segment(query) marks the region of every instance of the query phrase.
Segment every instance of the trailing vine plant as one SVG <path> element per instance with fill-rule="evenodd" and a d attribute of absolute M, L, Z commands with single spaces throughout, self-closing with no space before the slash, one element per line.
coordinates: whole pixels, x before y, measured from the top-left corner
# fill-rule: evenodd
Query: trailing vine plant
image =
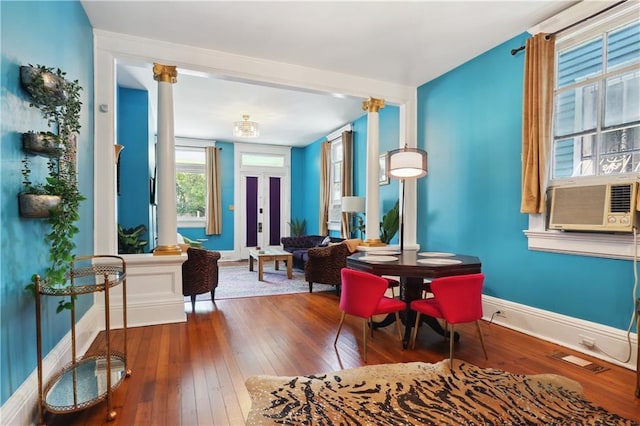
<path fill-rule="evenodd" d="M 45 277 L 46 285 L 52 288 L 62 288 L 66 285 L 70 264 L 74 256 L 73 251 L 76 246 L 72 238 L 80 231 L 75 223 L 79 220 L 79 204 L 84 198 L 79 192 L 78 188 L 76 164 L 76 137 L 81 127 L 80 122 L 81 103 L 79 94 L 82 89 L 77 80 L 69 81 L 65 79 L 66 73 L 60 70 L 41 65 L 31 66 L 30 78 L 22 80 L 23 86 L 31 96 L 30 106 L 39 109 L 48 126 L 53 131 L 49 133 L 57 144 L 62 144 L 65 148 L 60 156 L 50 158 L 47 164 L 49 172 L 45 182 L 33 185 L 30 179 L 30 165 L 27 156 L 23 161 L 23 190 L 27 192 L 61 196 L 61 203 L 50 212 L 50 216 L 45 220 L 50 227 L 50 231 L 44 239 L 49 245 L 49 265 L 46 270 Z M 61 299 L 56 312 L 71 308 L 71 302 Z M 31 283 L 27 287 L 35 289 L 35 285 Z"/>

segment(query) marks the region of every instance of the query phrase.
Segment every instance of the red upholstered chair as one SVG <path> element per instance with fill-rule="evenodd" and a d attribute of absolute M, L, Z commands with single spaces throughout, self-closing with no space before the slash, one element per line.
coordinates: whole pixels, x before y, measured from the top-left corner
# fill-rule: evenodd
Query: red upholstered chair
<path fill-rule="evenodd" d="M 431 290 L 435 297 L 427 299 L 419 299 L 411 302 L 410 308 L 417 312 L 416 321 L 413 332 L 411 346 L 415 349 L 415 343 L 422 313 L 432 317 L 444 319 L 450 327 L 449 336 L 454 336 L 454 328 L 455 324 L 471 322 L 475 322 L 482 346 L 485 358 L 488 359 L 479 322 L 483 314 L 481 297 L 484 278 L 484 273 L 454 276 L 434 279 L 431 283 Z M 450 338 L 450 365 L 452 366 L 454 338 Z"/>
<path fill-rule="evenodd" d="M 384 314 L 395 313 L 396 317 L 396 327 L 401 342 L 402 340 L 402 334 L 400 328 L 400 324 L 399 311 L 405 310 L 406 306 L 405 302 L 383 296 L 389 284 L 385 278 L 365 272 L 343 268 L 341 274 L 342 287 L 339 306 L 342 311 L 340 322 L 334 342 L 334 346 L 336 345 L 346 314 L 363 318 L 364 361 L 367 362 L 367 331 L 372 316 Z"/>

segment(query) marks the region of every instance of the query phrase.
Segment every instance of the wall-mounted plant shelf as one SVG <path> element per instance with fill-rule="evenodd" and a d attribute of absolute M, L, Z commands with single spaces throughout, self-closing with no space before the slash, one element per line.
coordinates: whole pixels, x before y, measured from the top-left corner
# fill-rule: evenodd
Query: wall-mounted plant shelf
<path fill-rule="evenodd" d="M 59 104 L 65 101 L 66 96 L 64 91 L 65 83 L 64 79 L 43 66 L 29 66 L 20 66 L 20 73 L 22 86 L 30 95 L 33 100 L 40 104 L 46 103 L 42 99 L 44 95 L 49 102 L 53 98 Z M 43 81 L 39 84 L 33 84 L 40 79 Z"/>
<path fill-rule="evenodd" d="M 51 157 L 58 157 L 63 154 L 65 150 L 65 146 L 58 142 L 56 135 L 50 132 L 28 132 L 22 134 L 22 146 L 24 151 L 30 154 Z"/>
<path fill-rule="evenodd" d="M 21 217 L 26 218 L 46 218 L 50 217 L 50 211 L 57 208 L 61 201 L 61 197 L 57 195 L 34 194 L 26 193 L 19 193 L 19 212 Z"/>

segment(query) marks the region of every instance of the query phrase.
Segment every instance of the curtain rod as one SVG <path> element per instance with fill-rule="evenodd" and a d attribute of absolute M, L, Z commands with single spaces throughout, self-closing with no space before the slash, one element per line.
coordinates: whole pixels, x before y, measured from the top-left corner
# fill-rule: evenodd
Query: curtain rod
<path fill-rule="evenodd" d="M 547 40 L 552 36 L 556 35 L 576 26 L 583 23 L 612 9 L 626 2 L 628 0 L 623 0 L 611 5 L 604 9 L 582 19 L 563 28 L 552 33 L 546 35 L 545 37 Z M 520 51 L 524 50 L 527 46 L 523 45 L 518 48 L 511 49 L 511 55 L 514 55 Z"/>

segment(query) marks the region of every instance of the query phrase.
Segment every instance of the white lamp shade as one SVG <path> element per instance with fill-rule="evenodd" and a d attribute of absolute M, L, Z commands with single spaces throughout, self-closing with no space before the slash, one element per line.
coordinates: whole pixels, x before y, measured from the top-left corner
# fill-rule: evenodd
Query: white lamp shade
<path fill-rule="evenodd" d="M 387 172 L 390 177 L 403 179 L 408 178 L 419 178 L 425 176 L 427 173 L 427 154 L 425 151 L 418 149 L 405 147 L 401 149 L 393 150 L 388 153 L 388 157 Z"/>
<path fill-rule="evenodd" d="M 365 212 L 365 197 L 353 196 L 346 196 L 342 198 L 341 211 L 349 213 L 360 212 Z"/>

